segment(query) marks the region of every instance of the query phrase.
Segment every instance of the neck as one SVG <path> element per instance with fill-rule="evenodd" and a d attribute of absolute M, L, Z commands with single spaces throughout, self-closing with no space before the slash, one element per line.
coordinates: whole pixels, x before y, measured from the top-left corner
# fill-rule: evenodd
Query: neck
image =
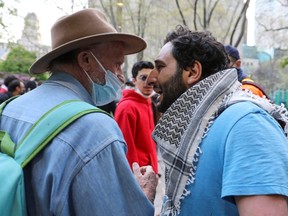
<path fill-rule="evenodd" d="M 69 74 L 79 81 L 82 85 L 87 91 L 87 92 L 91 94 L 92 90 L 92 84 L 90 80 L 86 74 L 83 70 L 82 68 L 77 65 L 73 64 L 69 65 L 70 64 L 65 64 L 57 66 L 57 70 L 53 70 L 55 71 L 52 73 L 57 73 L 56 71 L 64 72 Z"/>

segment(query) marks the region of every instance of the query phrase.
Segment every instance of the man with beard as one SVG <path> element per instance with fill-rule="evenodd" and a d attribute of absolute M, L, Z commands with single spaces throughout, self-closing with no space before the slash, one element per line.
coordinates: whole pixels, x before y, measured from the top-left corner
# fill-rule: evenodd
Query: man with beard
<path fill-rule="evenodd" d="M 283 126 L 287 125 L 287 118 L 284 114 L 287 110 L 271 103 L 267 99 L 254 97 L 247 92 L 241 90 L 241 85 L 237 79 L 237 74 L 234 69 L 227 69 L 228 59 L 224 46 L 220 43 L 208 32 L 194 32 L 179 25 L 174 32 L 168 33 L 164 44 L 155 61 L 155 68 L 147 80 L 147 84 L 154 84 L 154 89 L 159 95 L 158 110 L 163 113 L 152 135 L 159 147 L 165 164 L 166 191 L 161 215 L 193 215 L 198 216 L 219 215 L 223 216 L 246 215 L 288 215 L 287 199 L 288 193 L 288 141 L 284 131 L 279 123 Z"/>

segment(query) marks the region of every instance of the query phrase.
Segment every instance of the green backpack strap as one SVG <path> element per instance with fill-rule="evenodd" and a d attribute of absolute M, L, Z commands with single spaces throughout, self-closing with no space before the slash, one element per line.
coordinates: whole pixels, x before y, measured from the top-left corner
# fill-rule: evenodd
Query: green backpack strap
<path fill-rule="evenodd" d="M 67 126 L 74 121 L 84 115 L 94 112 L 101 112 L 109 115 L 104 111 L 100 109 L 85 102 L 81 101 L 69 100 L 62 103 L 54 107 L 44 114 L 30 129 L 25 135 L 19 143 L 15 152 L 14 158 L 23 168 L 48 144 L 51 140 Z M 16 147 L 8 147 L 12 149 Z"/>
<path fill-rule="evenodd" d="M 14 143 L 11 139 L 9 134 L 4 131 L 0 130 L 0 152 L 4 153 L 12 157 L 14 157 L 15 148 L 15 144 Z M 3 111 L 6 106 L 10 101 L 14 100 L 14 99 L 19 96 L 15 96 L 8 99 L 2 103 L 0 105 L 0 118 L 1 116 Z M 0 124 L 1 122 L 1 117 L 0 119 Z"/>
<path fill-rule="evenodd" d="M 50 110 L 39 119 L 30 129 L 19 143 L 16 150 L 15 155 L 15 160 L 21 165 L 23 169 L 34 157 L 39 152 L 60 132 L 67 126 L 74 121 L 80 117 L 89 113 L 96 112 L 101 112 L 109 115 L 104 111 L 83 101 L 65 101 Z"/>
<path fill-rule="evenodd" d="M 18 97 L 19 96 L 15 96 L 13 97 L 12 97 L 8 99 L 0 104 L 0 116 L 1 116 L 4 109 L 7 104 L 11 101 Z"/>

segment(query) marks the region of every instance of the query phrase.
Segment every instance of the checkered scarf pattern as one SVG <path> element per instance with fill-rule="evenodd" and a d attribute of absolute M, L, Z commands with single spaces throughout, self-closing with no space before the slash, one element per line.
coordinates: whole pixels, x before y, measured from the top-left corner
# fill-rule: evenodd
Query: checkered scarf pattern
<path fill-rule="evenodd" d="M 237 73 L 233 70 L 229 69 L 217 73 L 199 82 L 184 93 L 177 99 L 163 115 L 156 126 L 152 135 L 155 142 L 159 145 L 165 166 L 166 192 L 166 200 L 162 210 L 165 215 L 175 215 L 179 213 L 180 209 L 180 202 L 189 192 L 184 190 L 187 183 L 193 183 L 196 170 L 196 165 L 201 150 L 199 145 L 208 127 L 209 120 L 219 108 L 225 96 L 236 89 L 241 85 L 237 80 Z"/>
<path fill-rule="evenodd" d="M 237 80 L 237 74 L 234 69 L 229 69 L 217 73 L 199 82 L 184 93 L 177 99 L 163 115 L 154 129 L 152 136 L 159 147 L 165 166 L 166 193 L 162 210 L 162 215 L 176 215 L 180 213 L 180 206 L 181 202 L 190 192 L 185 189 L 185 186 L 193 183 L 195 179 L 196 167 L 199 157 L 201 153 L 201 149 L 199 145 L 216 118 L 228 107 L 233 104 L 243 101 L 250 101 L 268 112 L 272 116 L 281 124 L 287 137 L 288 131 L 288 110 L 283 106 L 278 106 L 265 98 L 261 98 L 248 91 L 243 91 L 240 84 Z"/>

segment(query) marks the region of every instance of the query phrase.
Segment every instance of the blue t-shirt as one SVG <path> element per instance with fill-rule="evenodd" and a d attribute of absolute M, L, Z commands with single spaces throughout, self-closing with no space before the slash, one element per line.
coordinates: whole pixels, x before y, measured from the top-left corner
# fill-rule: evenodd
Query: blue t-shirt
<path fill-rule="evenodd" d="M 200 155 L 196 173 L 196 181 L 192 184 L 188 185 L 187 188 L 191 193 L 181 202 L 180 215 L 207 216 L 215 215 L 218 216 L 230 216 L 239 215 L 233 196 L 252 195 L 276 194 L 288 196 L 288 144 L 287 139 L 278 123 L 267 113 L 253 104 L 248 102 L 241 102 L 230 107 L 223 112 L 216 120 L 210 129 L 207 136 L 203 141 L 201 145 L 202 154 Z"/>

